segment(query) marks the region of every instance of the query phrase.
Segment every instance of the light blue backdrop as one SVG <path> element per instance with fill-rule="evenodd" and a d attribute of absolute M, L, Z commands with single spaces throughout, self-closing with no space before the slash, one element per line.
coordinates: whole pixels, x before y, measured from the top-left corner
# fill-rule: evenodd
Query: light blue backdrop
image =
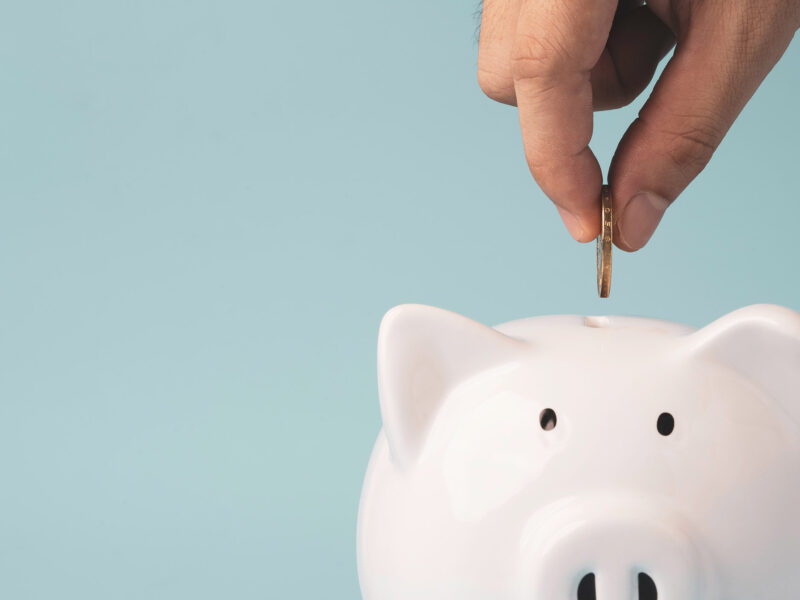
<path fill-rule="evenodd" d="M 796 42 L 749 106 L 704 174 L 671 210 L 649 247 L 634 255 L 616 254 L 612 299 L 600 302 L 594 288 L 594 248 L 572 242 L 525 170 L 515 112 L 483 97 L 475 82 L 475 22 L 471 2 L 98 1 L 5 3 L 0 22 L 0 597 L 9 599 L 358 598 L 353 536 L 361 479 L 379 423 L 374 369 L 376 332 L 380 317 L 391 305 L 412 301 L 443 306 L 488 323 L 548 313 L 633 313 L 701 324 L 744 304 L 769 301 L 800 309 L 798 270 L 800 47 Z M 594 146 L 604 166 L 640 102 L 629 109 L 598 115 Z"/>

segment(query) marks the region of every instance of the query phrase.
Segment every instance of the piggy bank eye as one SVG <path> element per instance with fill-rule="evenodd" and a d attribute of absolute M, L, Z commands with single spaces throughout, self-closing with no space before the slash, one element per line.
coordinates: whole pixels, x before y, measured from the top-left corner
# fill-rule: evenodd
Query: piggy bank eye
<path fill-rule="evenodd" d="M 557 422 L 557 418 L 556 414 L 554 410 L 550 408 L 547 408 L 541 411 L 539 420 L 541 428 L 545 431 L 553 430 L 556 426 Z"/>
<path fill-rule="evenodd" d="M 657 423 L 657 428 L 659 433 L 663 436 L 668 436 L 674 431 L 675 421 L 673 415 L 667 412 L 663 412 L 658 418 Z"/>

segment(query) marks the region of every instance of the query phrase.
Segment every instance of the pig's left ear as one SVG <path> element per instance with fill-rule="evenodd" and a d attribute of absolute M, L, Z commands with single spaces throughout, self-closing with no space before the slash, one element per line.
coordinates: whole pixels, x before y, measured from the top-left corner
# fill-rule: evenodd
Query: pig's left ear
<path fill-rule="evenodd" d="M 424 442 L 429 427 L 448 392 L 468 377 L 496 365 L 514 360 L 525 344 L 460 315 L 440 309 L 421 305 L 401 305 L 390 310 L 385 316 L 380 327 L 378 347 L 378 378 L 382 419 L 393 460 L 403 468 L 414 462 Z"/>
<path fill-rule="evenodd" d="M 800 425 L 800 314 L 789 309 L 771 305 L 754 305 L 733 312 L 689 336 L 694 353 L 728 365 L 758 386 L 781 405 L 796 422 Z"/>

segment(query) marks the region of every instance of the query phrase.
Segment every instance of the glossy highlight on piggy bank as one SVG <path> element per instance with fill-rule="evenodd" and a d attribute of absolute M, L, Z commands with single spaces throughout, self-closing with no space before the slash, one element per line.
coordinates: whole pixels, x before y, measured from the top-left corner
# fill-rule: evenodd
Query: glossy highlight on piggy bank
<path fill-rule="evenodd" d="M 419 305 L 392 308 L 381 324 L 378 349 L 379 391 L 383 423 L 366 474 L 359 511 L 357 541 L 359 579 L 364 600 L 770 600 L 800 598 L 800 314 L 778 306 L 758 305 L 738 310 L 701 329 L 645 318 L 558 316 L 524 319 L 491 328 L 445 310 Z"/>

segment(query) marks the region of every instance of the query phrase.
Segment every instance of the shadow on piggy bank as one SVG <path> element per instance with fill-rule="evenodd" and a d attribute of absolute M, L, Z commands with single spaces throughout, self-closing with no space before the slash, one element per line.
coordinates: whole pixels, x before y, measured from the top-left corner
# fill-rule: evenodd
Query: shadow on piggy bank
<path fill-rule="evenodd" d="M 373 450 L 361 497 L 357 539 L 359 577 L 364 600 L 783 600 L 800 598 L 800 314 L 775 306 L 753 306 L 735 312 L 698 331 L 670 322 L 639 318 L 559 316 L 525 319 L 490 328 L 442 309 L 408 304 L 390 310 L 380 328 L 378 354 L 380 402 L 384 427 Z"/>

